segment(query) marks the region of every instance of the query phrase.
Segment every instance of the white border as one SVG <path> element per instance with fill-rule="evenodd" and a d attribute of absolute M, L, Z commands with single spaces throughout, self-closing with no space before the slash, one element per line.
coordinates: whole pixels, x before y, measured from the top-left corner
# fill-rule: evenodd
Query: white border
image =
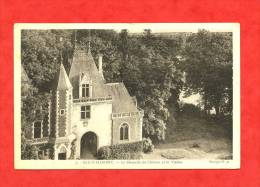
<path fill-rule="evenodd" d="M 15 169 L 239 169 L 240 167 L 240 24 L 238 23 L 127 23 L 129 24 L 121 23 L 90 23 L 86 24 L 80 23 L 66 23 L 40 24 L 18 23 L 14 25 L 14 151 Z M 233 32 L 233 160 L 68 160 L 64 161 L 46 160 L 21 160 L 21 151 L 20 153 L 21 143 L 21 85 L 21 30 L 24 29 L 81 29 L 114 29 L 116 30 L 127 29 L 133 32 L 137 31 L 137 32 L 148 28 L 155 32 L 197 32 L 198 29 L 205 29 L 217 32 Z"/>

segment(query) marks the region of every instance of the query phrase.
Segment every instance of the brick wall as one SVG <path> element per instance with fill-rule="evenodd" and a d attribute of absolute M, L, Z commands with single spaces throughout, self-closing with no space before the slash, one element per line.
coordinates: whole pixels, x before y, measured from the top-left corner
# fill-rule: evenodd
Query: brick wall
<path fill-rule="evenodd" d="M 58 107 L 59 109 L 58 114 L 59 118 L 58 129 L 58 136 L 60 137 L 64 137 L 66 134 L 66 116 L 68 111 L 66 111 L 67 110 L 66 106 L 67 102 L 66 92 L 65 90 L 63 91 L 59 91 L 59 107 Z M 65 113 L 62 115 L 60 115 L 60 110 L 65 108 Z"/>

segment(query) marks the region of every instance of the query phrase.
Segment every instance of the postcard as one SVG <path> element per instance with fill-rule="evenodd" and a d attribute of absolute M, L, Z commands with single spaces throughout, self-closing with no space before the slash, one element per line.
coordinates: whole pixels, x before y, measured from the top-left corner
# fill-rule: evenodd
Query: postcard
<path fill-rule="evenodd" d="M 52 24 L 44 23 L 34 24 L 18 23 L 14 25 L 14 133 L 15 169 L 225 169 L 240 169 L 240 25 L 236 23 L 94 23 Z"/>

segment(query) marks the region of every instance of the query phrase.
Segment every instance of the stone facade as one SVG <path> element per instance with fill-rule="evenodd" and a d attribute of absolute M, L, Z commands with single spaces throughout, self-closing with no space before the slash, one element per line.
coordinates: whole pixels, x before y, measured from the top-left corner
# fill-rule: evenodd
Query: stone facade
<path fill-rule="evenodd" d="M 114 133 L 113 134 L 112 140 L 112 144 L 117 144 L 129 142 L 133 142 L 138 141 L 142 139 L 142 118 L 141 120 L 139 116 L 135 116 L 131 117 L 125 117 L 113 118 L 113 122 L 112 129 Z M 127 140 L 120 140 L 120 128 L 123 124 L 127 124 L 129 127 L 129 139 Z"/>
<path fill-rule="evenodd" d="M 54 81 L 55 83 L 52 92 L 52 97 L 49 103 L 49 113 L 47 126 L 48 128 L 44 130 L 45 136 L 47 131 L 48 136 L 37 138 L 32 137 L 29 141 L 30 143 L 47 150 L 42 150 L 44 153 L 48 152 L 49 158 L 56 159 L 90 159 L 94 158 L 96 152 L 100 147 L 110 145 L 124 143 L 134 142 L 142 140 L 142 125 L 143 111 L 137 108 L 137 102 L 129 94 L 123 83 L 106 83 L 102 71 L 102 57 L 99 57 L 99 70 L 96 66 L 92 56 L 90 50 L 86 51 L 76 46 L 74 50 L 74 54 L 69 74 L 68 76 L 62 63 Z"/>

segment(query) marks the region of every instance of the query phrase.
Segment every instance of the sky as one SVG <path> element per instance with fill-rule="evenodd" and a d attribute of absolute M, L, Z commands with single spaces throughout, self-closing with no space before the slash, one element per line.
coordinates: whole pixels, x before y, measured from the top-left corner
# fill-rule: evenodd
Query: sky
<path fill-rule="evenodd" d="M 199 104 L 199 103 L 201 99 L 201 95 L 199 94 L 194 94 L 188 97 L 184 97 L 184 92 L 181 92 L 180 97 L 180 101 L 182 101 L 182 102 L 196 105 Z"/>

